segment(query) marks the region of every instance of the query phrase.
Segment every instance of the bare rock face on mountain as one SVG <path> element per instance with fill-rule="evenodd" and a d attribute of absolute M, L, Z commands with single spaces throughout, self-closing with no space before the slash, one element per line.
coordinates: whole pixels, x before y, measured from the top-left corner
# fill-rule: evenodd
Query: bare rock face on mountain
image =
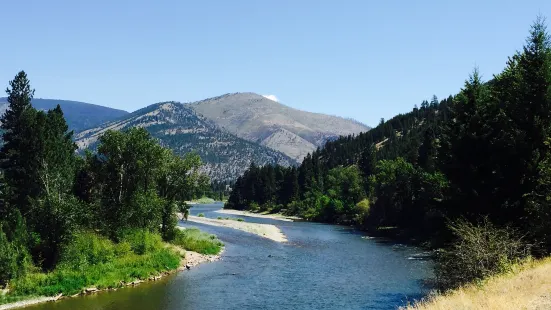
<path fill-rule="evenodd" d="M 143 127 L 165 147 L 172 149 L 176 154 L 183 154 L 194 151 L 200 155 L 205 165 L 205 170 L 213 180 L 231 180 L 242 174 L 249 166 L 253 162 L 258 165 L 275 164 L 287 166 L 296 164 L 296 161 L 281 153 L 264 146 L 242 139 L 220 129 L 214 124 L 199 115 L 187 105 L 175 102 L 163 102 L 146 107 L 114 121 L 108 122 L 94 128 L 82 131 L 76 134 L 76 143 L 80 149 L 94 149 L 100 136 L 108 130 L 122 130 L 132 127 Z"/>
<path fill-rule="evenodd" d="M 220 127 L 246 140 L 259 143 L 272 149 L 279 151 L 300 162 L 306 154 L 324 145 L 326 141 L 337 138 L 342 135 L 355 134 L 369 130 L 367 126 L 356 121 L 339 117 L 316 113 L 306 112 L 292 108 L 254 93 L 233 93 L 188 104 L 191 108 Z"/>

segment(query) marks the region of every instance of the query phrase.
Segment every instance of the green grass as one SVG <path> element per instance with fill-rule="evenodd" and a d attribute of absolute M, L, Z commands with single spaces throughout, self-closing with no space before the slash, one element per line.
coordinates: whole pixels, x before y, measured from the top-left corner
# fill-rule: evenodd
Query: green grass
<path fill-rule="evenodd" d="M 36 296 L 20 296 L 4 295 L 0 295 L 0 305 L 5 304 L 18 302 L 19 301 L 31 299 L 35 297 Z"/>
<path fill-rule="evenodd" d="M 179 230 L 176 232 L 176 236 L 172 243 L 183 248 L 187 250 L 194 251 L 199 253 L 212 255 L 213 254 L 219 254 L 224 244 L 214 235 L 203 232 L 196 228 L 188 228 L 183 230 Z"/>
<path fill-rule="evenodd" d="M 19 296 L 53 296 L 58 294 L 71 295 L 81 292 L 84 288 L 93 287 L 100 289 L 122 287 L 121 281 L 128 282 L 138 279 L 144 280 L 153 275 L 157 275 L 164 271 L 174 270 L 179 266 L 180 256 L 172 250 L 163 246 L 159 235 L 147 232 L 136 231 L 127 233 L 120 243 L 116 244 L 108 239 L 92 233 L 84 233 L 78 234 L 65 252 L 59 265 L 54 271 L 47 273 L 35 272 L 11 281 L 10 285 L 11 289 L 9 294 L 3 298 L 22 298 Z"/>
<path fill-rule="evenodd" d="M 205 217 L 204 213 L 200 213 L 196 216 L 201 217 Z"/>
<path fill-rule="evenodd" d="M 203 197 L 199 199 L 193 201 L 193 203 L 200 204 L 211 204 L 215 203 L 215 200 L 211 198 L 205 197 Z"/>

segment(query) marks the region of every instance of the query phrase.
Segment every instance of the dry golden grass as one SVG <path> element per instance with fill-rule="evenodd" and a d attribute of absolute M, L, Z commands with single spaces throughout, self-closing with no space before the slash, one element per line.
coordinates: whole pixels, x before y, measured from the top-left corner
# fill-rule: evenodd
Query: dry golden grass
<path fill-rule="evenodd" d="M 482 309 L 486 310 L 521 309 L 535 309 L 540 310 L 551 309 L 551 257 L 543 260 L 526 262 L 524 265 L 514 267 L 512 272 L 490 278 L 481 285 L 469 285 L 451 292 L 447 294 L 431 297 L 412 306 L 402 308 L 412 310 L 469 310 Z"/>

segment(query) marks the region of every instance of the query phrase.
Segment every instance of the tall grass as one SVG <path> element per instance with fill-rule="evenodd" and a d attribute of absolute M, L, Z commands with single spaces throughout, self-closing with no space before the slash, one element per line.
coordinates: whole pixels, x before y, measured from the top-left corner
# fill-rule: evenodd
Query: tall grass
<path fill-rule="evenodd" d="M 171 242 L 187 250 L 194 251 L 199 253 L 212 255 L 215 254 L 219 254 L 224 244 L 214 235 L 203 232 L 196 228 L 186 228 L 188 229 L 178 230 L 176 233 L 175 239 Z"/>
<path fill-rule="evenodd" d="M 153 275 L 157 275 L 164 271 L 176 269 L 180 262 L 180 256 L 170 249 L 163 247 L 160 236 L 152 233 L 140 231 L 128 232 L 120 243 L 116 244 L 104 237 L 88 232 L 78 234 L 66 250 L 58 267 L 53 271 L 48 273 L 34 272 L 12 281 L 10 296 L 53 296 L 59 294 L 70 295 L 81 292 L 85 288 L 94 286 L 99 289 L 121 287 L 123 282 L 130 282 L 136 279 L 144 280 Z"/>
<path fill-rule="evenodd" d="M 483 281 L 466 285 L 442 294 L 433 295 L 399 309 L 406 310 L 454 310 L 458 309 L 481 310 L 526 309 L 551 309 L 551 301 L 548 296 L 551 289 L 551 257 L 541 260 L 526 259 L 524 263 L 511 265 L 511 271 L 489 277 Z"/>

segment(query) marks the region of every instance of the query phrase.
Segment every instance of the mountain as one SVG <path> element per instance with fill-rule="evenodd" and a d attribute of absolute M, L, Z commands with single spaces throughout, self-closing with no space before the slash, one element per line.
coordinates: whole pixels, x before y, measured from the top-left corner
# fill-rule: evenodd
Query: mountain
<path fill-rule="evenodd" d="M 105 122 L 110 121 L 129 114 L 129 113 L 125 111 L 87 103 L 75 101 L 50 99 L 42 99 L 36 98 L 32 100 L 32 105 L 39 110 L 46 110 L 55 108 L 59 104 L 63 111 L 70 130 L 78 131 L 97 126 Z M 0 98 L 0 115 L 2 115 L 8 107 L 7 98 Z"/>
<path fill-rule="evenodd" d="M 286 166 L 298 164 L 297 162 L 282 153 L 238 137 L 220 129 L 216 125 L 197 113 L 187 105 L 176 102 L 164 102 L 152 105 L 134 112 L 116 120 L 105 123 L 95 128 L 85 130 L 75 134 L 76 142 L 80 149 L 92 149 L 97 145 L 97 141 L 101 134 L 110 129 L 115 130 L 120 130 L 131 127 L 144 127 L 166 147 L 171 149 L 180 154 L 195 151 L 199 154 L 205 163 L 205 168 L 213 180 L 220 180 L 234 179 L 245 171 L 253 161 L 258 165 L 273 164 L 278 164 Z"/>
<path fill-rule="evenodd" d="M 327 141 L 336 139 L 340 136 L 346 136 L 368 131 L 369 127 L 357 121 L 349 119 L 317 113 L 306 112 L 289 107 L 260 95 L 253 93 L 232 93 L 188 104 L 192 109 L 220 127 L 239 137 L 268 147 L 281 152 L 300 162 L 307 153 L 311 152 L 324 145 Z"/>

